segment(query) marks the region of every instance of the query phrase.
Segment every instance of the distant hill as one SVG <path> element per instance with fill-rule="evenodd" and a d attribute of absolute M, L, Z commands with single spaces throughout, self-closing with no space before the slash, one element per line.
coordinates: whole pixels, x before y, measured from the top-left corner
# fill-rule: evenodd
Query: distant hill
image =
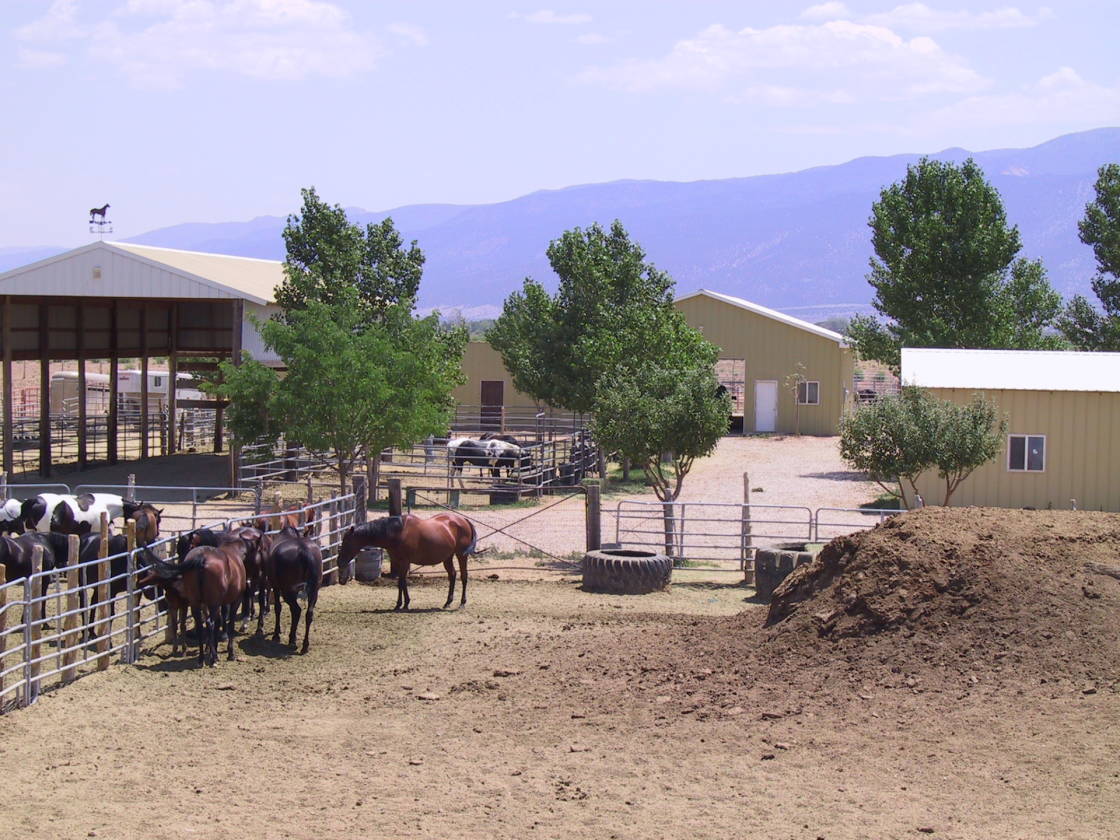
<path fill-rule="evenodd" d="M 813 320 L 865 310 L 872 293 L 865 279 L 871 251 L 867 222 L 871 205 L 883 187 L 899 179 L 920 154 L 860 158 L 844 164 L 782 174 L 696 182 L 622 181 L 537 192 L 506 202 L 477 206 L 414 205 L 376 213 L 351 208 L 351 219 L 364 223 L 391 216 L 407 239 L 417 238 L 427 257 L 421 302 L 425 307 L 458 308 L 484 318 L 529 274 L 551 287 L 555 281 L 544 254 L 547 243 L 566 229 L 619 218 L 660 268 L 670 271 L 682 292 L 707 287 L 782 309 L 803 308 L 797 315 Z M 1033 148 L 973 152 L 952 148 L 930 157 L 961 162 L 971 154 L 1002 194 L 1011 222 L 1019 226 L 1024 244 L 1022 256 L 1043 258 L 1055 287 L 1065 295 L 1086 291 L 1095 266 L 1090 249 L 1079 242 L 1076 228 L 1101 163 L 1120 161 L 1120 128 L 1105 128 L 1057 138 Z M 180 225 L 149 232 L 129 240 L 138 243 L 250 256 L 283 259 L 282 218 L 262 217 L 246 222 Z"/>

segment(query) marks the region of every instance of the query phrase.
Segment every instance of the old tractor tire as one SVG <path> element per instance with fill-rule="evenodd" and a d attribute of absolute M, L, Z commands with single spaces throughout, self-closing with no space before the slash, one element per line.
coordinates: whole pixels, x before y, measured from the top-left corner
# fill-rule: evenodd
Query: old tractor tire
<path fill-rule="evenodd" d="M 756 596 L 763 599 L 769 599 L 778 585 L 797 567 L 811 562 L 816 554 L 809 551 L 779 547 L 772 549 L 758 549 L 755 554 L 755 582 Z"/>
<path fill-rule="evenodd" d="M 620 549 L 604 549 L 586 553 L 582 561 L 583 588 L 588 591 L 622 594 L 644 594 L 665 589 L 671 582 L 672 560 L 664 554 L 647 551 Z"/>

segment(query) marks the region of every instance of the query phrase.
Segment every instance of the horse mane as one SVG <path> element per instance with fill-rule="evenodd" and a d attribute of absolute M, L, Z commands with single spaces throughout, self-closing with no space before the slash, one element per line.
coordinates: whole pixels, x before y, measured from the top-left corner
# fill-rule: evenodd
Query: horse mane
<path fill-rule="evenodd" d="M 182 578 L 186 572 L 202 568 L 204 564 L 204 557 L 202 552 L 193 555 L 189 554 L 186 558 L 179 563 L 171 563 L 159 559 L 153 556 L 148 569 L 161 581 L 170 582 Z"/>
<path fill-rule="evenodd" d="M 354 527 L 354 533 L 358 536 L 364 538 L 391 538 L 399 534 L 403 530 L 404 520 L 403 516 L 386 516 L 364 523 Z"/>

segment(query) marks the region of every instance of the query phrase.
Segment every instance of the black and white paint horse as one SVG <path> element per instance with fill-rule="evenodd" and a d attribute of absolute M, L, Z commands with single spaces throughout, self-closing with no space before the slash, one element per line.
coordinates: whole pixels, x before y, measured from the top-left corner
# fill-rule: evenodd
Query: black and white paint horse
<path fill-rule="evenodd" d="M 477 440 L 469 438 L 453 438 L 448 441 L 448 455 L 451 462 L 452 474 L 458 476 L 461 487 L 465 487 L 462 475 L 464 466 L 478 467 L 484 473 L 488 468 L 491 476 L 496 479 L 501 477 L 501 470 L 505 469 L 507 479 L 527 466 L 528 452 L 507 436 L 501 438 L 495 437 L 485 440 Z"/>
<path fill-rule="evenodd" d="M 106 513 L 110 522 L 121 516 L 129 517 L 142 507 L 143 503 L 125 501 L 120 495 L 97 493 L 74 495 L 52 494 L 40 494 L 23 502 L 20 516 L 26 530 L 44 533 L 53 532 L 83 536 L 99 529 L 101 512 Z"/>
<path fill-rule="evenodd" d="M 19 534 L 23 533 L 25 529 L 21 515 L 22 509 L 22 502 L 17 499 L 9 499 L 4 502 L 0 509 L 0 534 L 8 534 L 12 533 Z"/>

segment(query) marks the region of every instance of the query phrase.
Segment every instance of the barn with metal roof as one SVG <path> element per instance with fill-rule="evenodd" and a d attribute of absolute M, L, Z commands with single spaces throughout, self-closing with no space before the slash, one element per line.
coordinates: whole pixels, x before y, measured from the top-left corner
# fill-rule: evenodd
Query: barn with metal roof
<path fill-rule="evenodd" d="M 117 394 L 120 359 L 139 359 L 142 370 L 140 458 L 149 455 L 148 363 L 154 356 L 168 359 L 170 383 L 178 382 L 177 371 L 213 369 L 215 362 L 181 361 L 195 357 L 240 359 L 243 348 L 265 362 L 270 360 L 249 316 L 266 317 L 274 310 L 273 291 L 284 275 L 281 262 L 120 243 L 98 242 L 1 274 L 2 320 L 0 339 L 3 355 L 3 466 L 9 473 L 13 469 L 12 361 L 38 361 L 40 418 L 50 417 L 50 362 L 78 361 L 79 392 L 85 393 L 85 361 L 92 359 L 109 359 L 110 393 Z M 78 401 L 75 427 L 78 465 L 84 468 L 91 459 L 87 438 L 87 408 L 85 399 Z M 115 464 L 120 457 L 118 408 L 116 399 L 109 401 L 107 423 L 107 461 Z M 41 423 L 38 440 L 40 474 L 49 475 L 55 458 L 52 443 L 53 423 Z M 209 407 L 215 410 L 215 450 L 221 446 L 221 405 L 211 400 Z M 168 424 L 175 424 L 177 405 L 174 386 L 168 392 Z M 164 452 L 176 451 L 176 435 L 171 428 Z"/>
<path fill-rule="evenodd" d="M 950 501 L 955 505 L 1068 509 L 1075 506 L 1081 509 L 1120 511 L 1120 369 L 1120 353 L 903 348 L 901 358 L 902 382 L 928 388 L 936 397 L 966 404 L 975 393 L 982 393 L 995 402 L 1009 425 L 999 456 L 967 477 Z M 916 485 L 927 504 L 940 504 L 945 494 L 944 481 L 931 470 L 921 475 Z"/>

